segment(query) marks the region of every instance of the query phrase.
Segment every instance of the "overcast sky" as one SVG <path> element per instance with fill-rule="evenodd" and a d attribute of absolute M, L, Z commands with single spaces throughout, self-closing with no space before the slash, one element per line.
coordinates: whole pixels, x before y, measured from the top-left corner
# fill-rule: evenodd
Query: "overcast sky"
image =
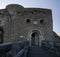
<path fill-rule="evenodd" d="M 25 7 L 30 7 L 39 8 L 43 8 L 52 9 L 53 22 L 53 30 L 58 34 L 60 34 L 60 0 L 0 0 L 0 9 L 6 8 L 5 7 L 6 5 L 11 4 L 19 4 Z"/>

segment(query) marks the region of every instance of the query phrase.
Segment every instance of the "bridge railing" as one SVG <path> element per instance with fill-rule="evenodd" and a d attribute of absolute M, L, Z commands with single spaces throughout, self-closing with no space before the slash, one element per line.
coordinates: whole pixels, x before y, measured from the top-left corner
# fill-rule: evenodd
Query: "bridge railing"
<path fill-rule="evenodd" d="M 28 50 L 29 46 L 29 42 L 27 41 L 20 41 L 22 42 L 18 42 L 10 43 L 0 44 L 0 57 L 26 57 L 27 55 Z"/>
<path fill-rule="evenodd" d="M 42 46 L 46 46 L 47 47 L 51 46 L 52 47 L 57 47 L 55 46 L 60 47 L 60 41 L 42 41 Z"/>
<path fill-rule="evenodd" d="M 60 56 L 60 41 L 42 41 L 42 47 L 46 48 L 47 49 L 51 52 L 59 56 Z"/>

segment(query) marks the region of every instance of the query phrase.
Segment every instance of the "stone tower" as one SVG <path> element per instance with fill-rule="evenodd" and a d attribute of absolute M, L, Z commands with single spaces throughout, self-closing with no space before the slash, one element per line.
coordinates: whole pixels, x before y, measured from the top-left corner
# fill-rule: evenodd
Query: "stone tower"
<path fill-rule="evenodd" d="M 30 45 L 41 45 L 41 42 L 44 40 L 54 40 L 52 39 L 53 37 L 53 31 L 52 33 L 53 29 L 52 14 L 51 9 L 47 9 L 37 8 L 25 8 L 22 6 L 15 4 L 9 4 L 11 5 L 7 5 L 5 9 L 0 9 L 0 26 L 3 27 L 4 31 L 3 43 L 4 42 L 15 42 L 24 40 L 28 40 L 30 43 Z"/>

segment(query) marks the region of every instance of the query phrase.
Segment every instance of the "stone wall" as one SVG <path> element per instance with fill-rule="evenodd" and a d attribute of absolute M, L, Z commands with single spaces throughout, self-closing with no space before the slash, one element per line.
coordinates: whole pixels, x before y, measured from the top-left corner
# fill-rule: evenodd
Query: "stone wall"
<path fill-rule="evenodd" d="M 30 42 L 31 38 L 31 35 L 33 30 L 36 30 L 40 32 L 40 34 L 39 34 L 43 39 L 42 40 L 52 40 L 53 36 L 53 32 L 51 31 L 53 31 L 53 27 L 52 14 L 51 9 L 36 8 L 25 8 L 22 6 L 15 4 L 10 4 L 12 5 L 7 5 L 5 9 L 1 10 L 0 9 L 0 13 L 5 14 L 1 16 L 5 16 L 3 17 L 5 18 L 2 18 L 4 21 L 4 26 L 3 24 L 4 30 L 4 42 L 14 42 L 18 41 L 23 40 L 24 37 L 24 40 L 29 40 Z M 39 39 L 41 40 L 41 38 Z M 1 19 L 1 17 L 0 18 Z"/>

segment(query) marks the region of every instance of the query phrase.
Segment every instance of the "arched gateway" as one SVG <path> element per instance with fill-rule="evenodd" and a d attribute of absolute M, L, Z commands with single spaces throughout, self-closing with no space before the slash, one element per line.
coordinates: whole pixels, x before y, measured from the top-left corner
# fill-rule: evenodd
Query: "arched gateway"
<path fill-rule="evenodd" d="M 39 46 L 39 43 L 41 42 L 39 42 L 41 38 L 40 37 L 41 35 L 39 31 L 37 30 L 33 30 L 31 36 L 31 46 Z"/>

